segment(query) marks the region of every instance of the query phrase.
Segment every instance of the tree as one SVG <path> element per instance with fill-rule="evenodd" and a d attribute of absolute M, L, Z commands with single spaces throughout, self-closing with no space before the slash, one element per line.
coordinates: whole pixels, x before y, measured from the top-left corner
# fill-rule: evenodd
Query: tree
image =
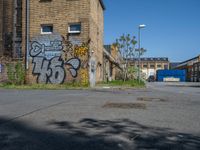
<path fill-rule="evenodd" d="M 127 80 L 128 74 L 128 70 L 129 66 L 128 59 L 130 59 L 134 58 L 136 53 L 135 48 L 136 43 L 137 45 L 136 37 L 134 36 L 130 37 L 132 36 L 129 34 L 125 35 L 121 35 L 119 39 L 116 39 L 116 43 L 113 44 L 118 48 L 118 49 L 123 59 L 124 64 L 123 71 L 123 79 L 124 81 Z"/>

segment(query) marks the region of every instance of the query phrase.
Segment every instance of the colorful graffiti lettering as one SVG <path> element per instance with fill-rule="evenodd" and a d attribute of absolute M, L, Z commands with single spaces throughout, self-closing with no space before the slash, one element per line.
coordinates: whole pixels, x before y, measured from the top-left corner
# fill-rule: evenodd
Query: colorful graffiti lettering
<path fill-rule="evenodd" d="M 61 57 L 55 57 L 50 60 L 47 60 L 46 58 L 39 56 L 38 57 L 34 57 L 32 63 L 34 64 L 33 69 L 33 74 L 38 75 L 37 82 L 40 83 L 49 83 L 58 84 L 63 83 L 65 77 L 65 73 L 64 66 L 63 67 L 64 62 L 59 58 Z"/>
<path fill-rule="evenodd" d="M 81 62 L 80 61 L 78 58 L 73 58 L 64 63 L 64 60 L 60 57 L 62 56 L 58 56 L 52 57 L 49 61 L 45 56 L 45 52 L 52 50 L 56 50 L 60 51 L 61 49 L 61 41 L 56 41 L 57 43 L 56 47 L 52 47 L 56 49 L 53 49 L 48 46 L 46 46 L 35 41 L 33 41 L 31 46 L 30 55 L 33 59 L 32 60 L 33 65 L 33 69 L 32 73 L 35 75 L 38 75 L 37 80 L 38 83 L 46 83 L 59 84 L 63 83 L 65 78 L 66 74 L 64 67 L 64 65 L 68 65 L 70 66 L 69 70 L 71 74 L 73 77 L 77 77 L 77 71 L 80 67 Z"/>
<path fill-rule="evenodd" d="M 89 55 L 89 42 L 87 43 L 83 43 L 72 41 L 67 40 L 63 37 L 58 34 L 53 34 L 51 35 L 40 35 L 32 39 L 31 46 L 31 48 L 29 54 L 32 59 L 33 68 L 32 70 L 32 74 L 36 76 L 37 76 L 37 82 L 40 83 L 63 84 L 61 83 L 65 82 L 67 79 L 71 80 L 70 75 L 77 80 L 83 85 L 88 85 L 89 79 L 89 71 L 88 66 L 89 66 L 88 62 L 89 58 L 88 53 Z M 68 77 L 69 74 L 69 79 Z"/>
<path fill-rule="evenodd" d="M 30 55 L 32 58 L 33 56 L 32 64 L 33 62 L 33 69 L 32 73 L 35 75 L 38 75 L 37 80 L 38 83 L 48 83 L 59 84 L 64 82 L 65 76 L 64 63 L 60 56 L 56 56 L 52 58 L 49 60 L 44 56 L 38 56 L 41 54 L 45 54 L 45 51 L 49 51 L 49 49 L 51 47 L 48 47 L 43 44 L 41 44 L 37 42 L 33 42 L 31 46 Z M 59 49 L 61 48 L 60 46 Z M 48 49 L 46 49 L 47 47 Z"/>
<path fill-rule="evenodd" d="M 83 42 L 81 46 L 76 45 L 74 49 L 74 55 L 77 57 L 82 57 L 88 54 L 89 49 L 88 45 L 87 45 L 84 43 Z"/>
<path fill-rule="evenodd" d="M 89 81 L 88 69 L 82 69 L 80 70 L 81 78 L 81 84 L 84 85 L 88 85 Z"/>

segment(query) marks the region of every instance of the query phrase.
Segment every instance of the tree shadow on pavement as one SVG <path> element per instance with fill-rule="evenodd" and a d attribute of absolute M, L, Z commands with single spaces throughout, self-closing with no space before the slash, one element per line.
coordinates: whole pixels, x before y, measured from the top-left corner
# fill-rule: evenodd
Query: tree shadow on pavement
<path fill-rule="evenodd" d="M 46 124 L 48 128 L 45 130 L 31 127 L 24 122 L 20 121 L 14 121 L 8 122 L 8 119 L 0 118 L 0 150 L 131 150 L 138 149 L 171 150 L 200 150 L 200 135 L 195 135 L 180 133 L 173 132 L 169 129 L 165 128 L 158 128 L 145 126 L 127 119 L 115 120 L 110 121 L 108 120 L 84 119 L 77 122 L 59 121 L 51 121 Z"/>

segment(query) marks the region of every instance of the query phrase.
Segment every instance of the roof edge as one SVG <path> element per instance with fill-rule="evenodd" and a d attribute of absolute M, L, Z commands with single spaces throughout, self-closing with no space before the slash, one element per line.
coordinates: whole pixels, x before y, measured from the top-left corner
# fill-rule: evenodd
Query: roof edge
<path fill-rule="evenodd" d="M 105 5 L 103 1 L 104 0 L 99 0 L 101 5 L 104 11 L 106 9 Z"/>
<path fill-rule="evenodd" d="M 179 65 L 181 65 L 188 62 L 199 58 L 200 56 L 200 55 L 197 56 L 192 58 L 184 61 L 182 63 L 181 61 Z"/>

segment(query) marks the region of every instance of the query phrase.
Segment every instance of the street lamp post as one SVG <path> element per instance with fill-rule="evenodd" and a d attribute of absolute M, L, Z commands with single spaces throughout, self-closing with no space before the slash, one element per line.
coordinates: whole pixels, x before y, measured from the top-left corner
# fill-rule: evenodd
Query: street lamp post
<path fill-rule="evenodd" d="M 138 54 L 139 52 L 138 59 L 138 79 L 140 83 L 141 74 L 140 73 L 140 69 L 141 55 L 141 29 L 146 27 L 146 25 L 143 24 L 139 25 L 139 26 L 138 30 L 139 28 L 138 33 Z"/>

